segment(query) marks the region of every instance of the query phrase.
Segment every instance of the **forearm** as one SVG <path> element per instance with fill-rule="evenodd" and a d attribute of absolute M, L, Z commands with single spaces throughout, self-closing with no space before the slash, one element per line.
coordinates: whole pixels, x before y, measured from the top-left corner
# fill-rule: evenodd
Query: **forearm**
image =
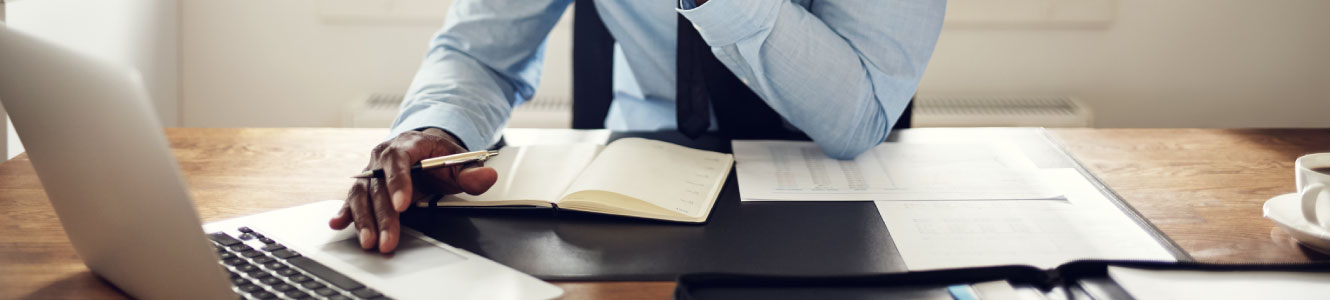
<path fill-rule="evenodd" d="M 490 72 L 478 63 L 460 55 L 441 52 L 429 54 L 408 91 L 398 117 L 392 127 L 391 137 L 402 132 L 427 128 L 440 128 L 450 133 L 471 150 L 484 149 L 496 141 L 499 132 L 508 119 L 513 103 L 517 101 L 513 86 Z"/>
<path fill-rule="evenodd" d="M 819 144 L 828 155 L 839 158 L 852 158 L 882 141 L 901 114 L 913 94 L 932 51 L 941 22 L 943 2 L 925 3 L 894 1 L 821 1 L 813 11 L 782 1 L 716 0 L 685 13 L 697 26 L 720 60 L 739 76 L 775 110 Z"/>
<path fill-rule="evenodd" d="M 432 127 L 446 130 L 455 136 L 472 151 L 487 148 L 495 142 L 513 107 L 533 97 L 538 80 L 542 58 L 543 41 L 571 0 L 458 0 L 451 9 L 444 26 L 430 42 L 430 47 L 406 95 L 398 117 L 392 127 L 393 137 L 405 131 Z"/>

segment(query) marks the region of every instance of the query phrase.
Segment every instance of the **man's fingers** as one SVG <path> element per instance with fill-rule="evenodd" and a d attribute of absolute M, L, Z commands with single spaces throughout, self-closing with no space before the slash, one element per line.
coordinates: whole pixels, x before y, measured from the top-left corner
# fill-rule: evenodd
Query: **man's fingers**
<path fill-rule="evenodd" d="M 330 219 L 329 224 L 330 228 L 336 230 L 340 230 L 345 228 L 351 224 L 353 219 L 350 214 L 350 209 L 347 203 L 345 201 L 343 206 L 339 209 L 335 216 Z"/>
<path fill-rule="evenodd" d="M 391 198 L 391 208 L 396 212 L 401 212 L 406 210 L 409 206 L 413 193 L 413 188 L 411 174 L 411 165 L 415 163 L 416 159 L 409 157 L 402 151 L 395 151 L 390 149 L 381 155 L 380 162 L 384 167 L 387 189 Z"/>
<path fill-rule="evenodd" d="M 360 197 L 353 198 L 349 206 L 357 229 L 362 249 L 370 249 L 374 247 L 377 240 L 375 233 L 377 231 L 375 218 L 370 204 L 372 191 L 369 193 L 362 193 Z M 357 184 L 363 190 L 371 190 L 369 184 L 370 180 L 365 179 L 357 180 Z"/>
<path fill-rule="evenodd" d="M 458 172 L 455 178 L 457 186 L 464 192 L 473 195 L 478 195 L 483 193 L 493 186 L 497 180 L 498 175 L 495 169 L 488 167 L 473 167 L 463 169 Z"/>
<path fill-rule="evenodd" d="M 375 233 L 378 239 L 374 241 L 371 247 L 378 247 L 380 252 L 384 253 L 388 253 L 395 249 L 397 241 L 398 227 L 398 212 L 394 209 L 389 197 L 389 193 L 383 180 L 379 179 L 372 179 L 370 184 L 371 192 L 371 207 L 374 211 L 377 231 Z"/>

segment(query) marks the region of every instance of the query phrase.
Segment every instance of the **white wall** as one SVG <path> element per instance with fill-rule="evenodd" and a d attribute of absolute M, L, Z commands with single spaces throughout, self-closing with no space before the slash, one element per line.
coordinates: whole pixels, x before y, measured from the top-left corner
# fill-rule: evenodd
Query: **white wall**
<path fill-rule="evenodd" d="M 945 29 L 921 87 L 920 94 L 1004 95 L 1069 95 L 1079 97 L 1095 109 L 1097 127 L 1330 127 L 1325 112 L 1330 111 L 1330 17 L 1330 1 L 1308 0 L 1243 1 L 1239 0 L 1118 0 L 1115 21 L 1104 30 L 1049 30 Z"/>
<path fill-rule="evenodd" d="M 136 69 L 143 78 L 159 118 L 165 126 L 178 126 L 179 73 L 178 54 L 179 46 L 178 15 L 179 3 L 175 0 L 6 0 L 5 8 L 6 24 L 9 28 L 25 32 L 94 57 Z M 7 158 L 22 152 L 22 146 L 9 125 Z"/>
<path fill-rule="evenodd" d="M 1093 106 L 1098 127 L 1279 127 L 1330 126 L 1323 112 L 1330 110 L 1330 27 L 1330 1 L 1314 0 L 1241 1 L 1237 0 L 1101 1 L 1112 8 L 1107 24 L 1051 29 L 1034 26 L 947 26 L 919 93 L 935 95 L 1076 96 Z M 182 10 L 182 125 L 210 127 L 264 126 L 338 126 L 344 103 L 367 92 L 403 92 L 418 65 L 427 41 L 442 21 L 375 24 L 336 22 L 318 16 L 321 3 L 357 3 L 353 0 L 217 1 L 185 1 Z M 537 95 L 568 95 L 568 25 L 558 27 L 548 49 L 545 75 Z M 954 10 L 972 16 L 984 9 Z M 1013 3 L 1032 3 L 1037 0 L 1004 0 Z M 954 0 L 952 4 L 989 2 Z M 362 3 L 396 3 L 388 0 Z"/>
<path fill-rule="evenodd" d="M 329 3 L 355 6 L 355 1 L 282 0 L 230 0 L 226 1 L 185 1 L 182 8 L 183 98 L 182 120 L 184 126 L 212 127 L 267 126 L 340 126 L 344 104 L 373 92 L 404 93 L 423 57 L 428 41 L 441 26 L 446 6 L 434 4 L 436 12 L 418 13 L 406 21 L 386 19 L 347 19 L 344 15 L 328 16 Z M 555 32 L 546 55 L 545 74 L 536 96 L 570 95 L 570 68 L 569 19 L 565 18 Z M 361 5 L 373 8 L 373 4 L 390 1 L 361 1 Z"/>
<path fill-rule="evenodd" d="M 178 122 L 179 73 L 178 56 L 179 45 L 178 16 L 179 2 L 174 0 L 8 0 L 7 17 L 9 27 L 35 35 L 89 55 L 137 69 L 143 78 L 159 117 L 165 126 L 175 126 Z"/>

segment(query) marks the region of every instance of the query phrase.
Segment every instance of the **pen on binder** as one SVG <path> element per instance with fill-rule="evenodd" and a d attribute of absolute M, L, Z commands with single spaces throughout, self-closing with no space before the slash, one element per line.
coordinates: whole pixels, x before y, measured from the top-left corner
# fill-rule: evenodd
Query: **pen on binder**
<path fill-rule="evenodd" d="M 476 151 L 456 154 L 426 159 L 419 162 L 411 167 L 412 171 L 423 170 L 459 165 L 474 162 L 482 162 L 500 153 L 496 150 L 490 150 L 488 151 Z M 385 176 L 383 169 L 379 168 L 361 173 L 351 177 L 356 178 L 366 178 L 381 177 Z"/>

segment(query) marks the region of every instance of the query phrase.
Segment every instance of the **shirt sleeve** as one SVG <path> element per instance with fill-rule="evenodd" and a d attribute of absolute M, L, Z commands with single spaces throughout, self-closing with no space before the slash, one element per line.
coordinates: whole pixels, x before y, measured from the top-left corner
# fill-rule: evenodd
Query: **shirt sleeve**
<path fill-rule="evenodd" d="M 392 125 L 391 137 L 406 131 L 434 127 L 446 130 L 459 138 L 471 151 L 484 149 L 497 142 L 500 131 L 509 118 L 512 108 L 530 99 L 533 95 L 538 84 L 545 40 L 559 18 L 573 0 L 459 0 L 451 7 L 443 27 L 431 40 L 423 62 L 407 91 L 397 118 Z"/>
<path fill-rule="evenodd" d="M 940 34 L 945 8 L 945 0 L 816 0 L 807 8 L 785 1 L 761 0 L 712 0 L 695 7 L 683 6 L 678 10 L 694 24 L 717 58 L 789 122 L 811 137 L 829 156 L 842 159 L 853 158 L 884 140 L 914 94 Z"/>

